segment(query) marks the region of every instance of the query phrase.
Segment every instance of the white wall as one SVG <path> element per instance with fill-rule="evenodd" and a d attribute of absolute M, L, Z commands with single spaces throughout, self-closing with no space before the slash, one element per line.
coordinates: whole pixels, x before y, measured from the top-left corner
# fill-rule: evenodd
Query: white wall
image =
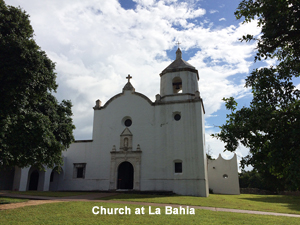
<path fill-rule="evenodd" d="M 223 194 L 240 194 L 239 181 L 238 177 L 238 173 L 237 158 L 235 153 L 233 157 L 233 158 L 229 160 L 226 160 L 222 158 L 221 153 L 218 158 L 214 160 L 208 160 L 208 172 L 209 184 L 209 188 L 212 189 L 214 193 Z"/>

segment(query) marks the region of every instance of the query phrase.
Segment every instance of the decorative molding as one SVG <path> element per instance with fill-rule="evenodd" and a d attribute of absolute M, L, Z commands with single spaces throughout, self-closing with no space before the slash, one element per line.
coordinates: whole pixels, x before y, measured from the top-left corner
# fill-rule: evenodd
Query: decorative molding
<path fill-rule="evenodd" d="M 111 98 L 105 103 L 103 107 L 97 108 L 95 107 L 92 109 L 97 110 L 101 110 L 107 107 L 111 102 L 119 97 L 122 97 L 120 96 L 124 95 L 124 89 L 123 92 L 116 95 Z M 138 92 L 133 92 L 132 94 L 136 95 L 145 99 L 150 105 L 154 105 L 154 103 L 146 96 Z"/>
<path fill-rule="evenodd" d="M 166 74 L 167 73 L 178 72 L 185 71 L 189 71 L 195 73 L 196 73 L 198 81 L 199 79 L 199 77 L 198 70 L 192 68 L 188 68 L 188 67 L 186 68 L 180 68 L 166 69 L 160 73 L 160 77 Z"/>

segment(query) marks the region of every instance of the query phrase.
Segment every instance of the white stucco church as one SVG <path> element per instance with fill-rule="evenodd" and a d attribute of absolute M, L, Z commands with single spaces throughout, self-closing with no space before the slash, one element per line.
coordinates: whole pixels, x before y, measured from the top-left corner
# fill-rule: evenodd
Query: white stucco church
<path fill-rule="evenodd" d="M 114 96 L 103 105 L 99 99 L 95 103 L 94 112 L 93 133 L 92 140 L 75 141 L 67 151 L 63 152 L 64 164 L 60 173 L 48 168 L 44 171 L 39 171 L 33 167 L 23 168 L 15 168 L 12 189 L 21 191 L 30 190 L 70 190 L 93 191 L 97 190 L 104 191 L 125 190 L 148 191 L 170 191 L 180 195 L 209 196 L 209 182 L 215 187 L 215 193 L 234 194 L 239 194 L 237 163 L 236 156 L 232 160 L 222 163 L 225 160 L 207 161 L 205 147 L 204 105 L 198 87 L 199 75 L 197 69 L 182 59 L 182 51 L 178 48 L 175 60 L 160 73 L 160 94 L 157 93 L 155 103 L 144 95 L 136 91 L 130 82 L 131 76 L 127 77 L 128 81 L 123 88 L 122 92 Z"/>

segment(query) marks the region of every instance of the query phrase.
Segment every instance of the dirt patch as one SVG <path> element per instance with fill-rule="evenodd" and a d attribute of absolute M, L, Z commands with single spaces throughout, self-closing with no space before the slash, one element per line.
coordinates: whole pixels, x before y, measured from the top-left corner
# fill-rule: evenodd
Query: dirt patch
<path fill-rule="evenodd" d="M 0 210 L 14 209 L 26 206 L 30 206 L 43 204 L 52 203 L 62 202 L 71 201 L 91 201 L 95 199 L 100 199 L 104 197 L 115 195 L 119 194 L 117 193 L 93 193 L 85 195 L 72 196 L 64 197 L 53 197 L 37 196 L 21 195 L 15 194 L 11 194 L 7 191 L 0 191 L 0 196 L 9 197 L 20 198 L 33 199 L 26 202 L 13 203 L 7 204 L 0 204 Z"/>
<path fill-rule="evenodd" d="M 50 203 L 63 202 L 59 200 L 30 200 L 26 202 L 14 203 L 8 204 L 4 204 L 0 205 L 0 210 L 2 210 L 13 209 L 22 207 L 26 206 L 30 206 L 44 204 Z"/>

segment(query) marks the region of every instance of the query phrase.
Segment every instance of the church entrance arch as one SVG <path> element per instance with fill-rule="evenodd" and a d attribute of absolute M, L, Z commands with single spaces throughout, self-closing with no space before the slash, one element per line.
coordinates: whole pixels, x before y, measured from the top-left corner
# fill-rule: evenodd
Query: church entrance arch
<path fill-rule="evenodd" d="M 139 144 L 137 144 L 137 148 L 134 150 L 132 146 L 133 135 L 125 123 L 126 128 L 123 131 L 120 136 L 120 147 L 117 151 L 115 144 L 111 151 L 110 174 L 110 181 L 109 185 L 110 190 L 123 189 L 127 189 L 140 190 L 141 161 L 141 156 L 142 152 Z M 124 119 L 128 119 L 130 117 L 124 117 Z"/>
<path fill-rule="evenodd" d="M 37 190 L 38 188 L 39 178 L 39 174 L 38 170 L 35 170 L 31 173 L 30 178 L 28 190 Z"/>
<path fill-rule="evenodd" d="M 133 189 L 134 175 L 134 169 L 131 163 L 126 161 L 124 162 L 123 162 L 119 165 L 118 170 L 117 188 L 118 189 Z"/>

